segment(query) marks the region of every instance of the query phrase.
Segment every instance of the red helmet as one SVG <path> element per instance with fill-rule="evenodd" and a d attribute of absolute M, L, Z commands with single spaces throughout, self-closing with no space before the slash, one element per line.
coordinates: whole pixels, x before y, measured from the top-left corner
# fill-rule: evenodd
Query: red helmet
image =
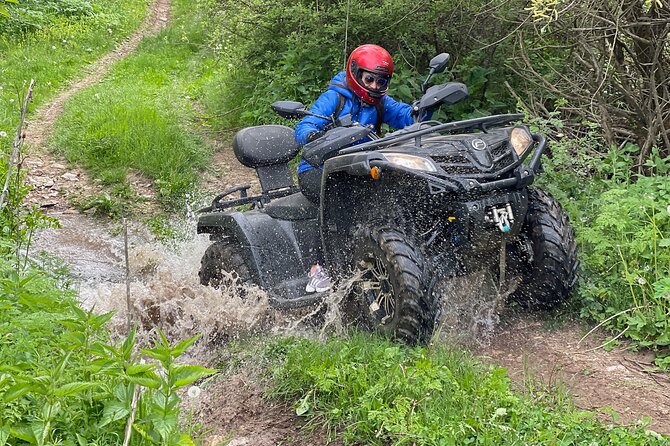
<path fill-rule="evenodd" d="M 352 51 L 347 62 L 346 71 L 346 79 L 348 87 L 361 99 L 365 102 L 373 105 L 379 102 L 382 97 L 386 94 L 389 82 L 393 73 L 393 61 L 389 53 L 383 48 L 377 45 L 367 44 L 358 47 Z"/>

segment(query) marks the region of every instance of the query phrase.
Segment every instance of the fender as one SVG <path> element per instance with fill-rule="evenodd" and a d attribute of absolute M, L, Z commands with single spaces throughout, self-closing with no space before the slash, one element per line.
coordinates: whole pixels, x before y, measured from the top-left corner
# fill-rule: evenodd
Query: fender
<path fill-rule="evenodd" d="M 209 233 L 212 240 L 218 240 L 228 237 L 234 238 L 241 246 L 245 262 L 249 265 L 254 280 L 262 289 L 270 289 L 285 280 L 303 276 L 308 268 L 303 259 L 293 229 L 291 222 L 272 218 L 263 212 L 255 210 L 244 212 L 215 212 L 202 215 L 198 220 L 197 233 Z"/>

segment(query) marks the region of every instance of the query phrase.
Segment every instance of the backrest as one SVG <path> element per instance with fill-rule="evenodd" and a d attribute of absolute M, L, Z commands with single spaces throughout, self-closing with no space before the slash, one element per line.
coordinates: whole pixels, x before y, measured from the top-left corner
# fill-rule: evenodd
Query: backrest
<path fill-rule="evenodd" d="M 261 187 L 264 192 L 291 187 L 295 184 L 294 181 L 293 176 L 289 168 L 287 163 L 273 165 L 256 167 L 256 171 L 260 181 Z"/>
<path fill-rule="evenodd" d="M 300 148 L 294 138 L 294 130 L 286 126 L 278 125 L 264 125 L 245 128 L 237 132 L 233 140 L 233 150 L 238 160 L 244 165 L 248 167 L 255 167 L 286 163 L 296 156 Z"/>
<path fill-rule="evenodd" d="M 233 150 L 237 158 L 244 166 L 256 168 L 263 192 L 286 188 L 294 186 L 293 176 L 287 163 L 296 156 L 300 148 L 295 141 L 293 129 L 279 125 L 264 125 L 241 129 L 235 136 L 233 140 Z"/>

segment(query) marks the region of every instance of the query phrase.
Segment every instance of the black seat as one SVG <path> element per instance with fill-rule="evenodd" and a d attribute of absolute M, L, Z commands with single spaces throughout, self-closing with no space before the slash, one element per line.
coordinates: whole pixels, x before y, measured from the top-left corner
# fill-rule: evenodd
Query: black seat
<path fill-rule="evenodd" d="M 302 194 L 299 192 L 288 196 L 274 200 L 267 204 L 264 209 L 270 217 L 286 220 L 302 220 L 319 218 L 319 208 Z"/>
<path fill-rule="evenodd" d="M 296 156 L 301 147 L 295 142 L 293 129 L 280 125 L 265 125 L 261 126 L 249 127 L 238 131 L 233 140 L 233 150 L 238 160 L 245 166 L 255 168 L 260 181 L 263 192 L 269 192 L 275 190 L 288 188 L 294 186 L 293 176 L 288 166 L 288 162 Z"/>

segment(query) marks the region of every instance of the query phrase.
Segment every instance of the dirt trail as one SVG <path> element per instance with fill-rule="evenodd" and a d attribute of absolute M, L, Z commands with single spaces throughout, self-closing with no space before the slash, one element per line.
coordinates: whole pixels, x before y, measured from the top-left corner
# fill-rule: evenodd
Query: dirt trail
<path fill-rule="evenodd" d="M 607 352 L 598 347 L 605 338 L 602 334 L 592 335 L 579 344 L 586 328 L 573 321 L 555 329 L 545 329 L 542 321 L 533 317 L 505 315 L 489 346 L 479 348 L 476 352 L 482 359 L 508 368 L 510 377 L 521 387 L 532 379 L 538 385 L 559 385 L 571 392 L 578 407 L 599 411 L 609 405 L 621 414 L 620 423 L 632 423 L 644 416 L 651 416 L 653 420 L 651 427 L 658 432 L 670 434 L 670 381 L 666 375 L 647 372 L 651 359 L 648 354 L 637 354 L 622 348 Z M 325 444 L 324 432 L 317 432 L 315 438 L 301 429 L 304 425 L 290 407 L 273 405 L 261 398 L 261 390 L 255 380 L 243 373 L 211 383 L 195 405 L 196 418 L 203 421 L 210 432 L 206 444 L 230 441 L 229 446 L 292 444 L 298 445 Z M 68 206 L 68 197 L 74 194 L 92 194 L 98 192 L 98 186 L 88 179 L 83 171 L 66 163 L 46 151 L 43 145 L 65 103 L 73 94 L 99 81 L 112 63 L 130 54 L 144 37 L 156 33 L 168 23 L 170 12 L 170 0 L 155 0 L 151 13 L 140 29 L 116 50 L 90 66 L 89 74 L 75 82 L 52 102 L 39 110 L 27 128 L 27 141 L 34 150 L 24 164 L 28 169 L 27 182 L 35 187 L 28 200 L 57 213 L 76 213 Z M 217 150 L 205 183 L 210 185 L 209 191 L 218 192 L 231 185 L 242 183 L 256 183 L 252 170 L 242 167 L 236 162 L 231 149 L 220 141 L 211 140 Z M 82 258 L 100 258 L 100 246 L 91 244 L 78 246 L 67 237 L 76 237 L 85 242 L 89 226 L 99 226 L 82 216 L 72 215 L 62 221 L 65 227 L 59 235 L 54 235 L 53 246 L 67 246 Z M 138 177 L 136 185 L 150 191 L 151 185 Z M 100 236 L 93 236 L 93 240 L 100 241 Z M 88 248 L 90 257 L 85 257 Z"/>
<path fill-rule="evenodd" d="M 601 418 L 624 424 L 632 424 L 646 416 L 652 418 L 651 430 L 670 435 L 670 380 L 667 374 L 654 373 L 653 354 L 649 352 L 635 352 L 626 347 L 626 342 L 608 352 L 599 347 L 614 336 L 598 331 L 585 338 L 591 327 L 574 321 L 565 322 L 557 328 L 547 328 L 544 321 L 539 317 L 524 315 L 504 315 L 488 346 L 478 349 L 477 354 L 485 360 L 507 368 L 510 377 L 520 389 L 529 384 L 536 389 L 551 386 L 565 390 L 571 395 L 576 406 L 602 414 Z M 607 407 L 614 409 L 620 417 L 614 421 L 607 413 Z"/>
<path fill-rule="evenodd" d="M 170 17 L 171 0 L 156 0 L 151 7 L 151 11 L 137 31 L 114 50 L 90 65 L 85 76 L 73 82 L 52 101 L 38 110 L 33 118 L 26 123 L 25 141 L 31 150 L 24 164 L 27 169 L 26 183 L 34 187 L 27 199 L 27 203 L 36 204 L 45 209 L 68 212 L 72 212 L 68 203 L 68 196 L 78 194 L 92 195 L 100 191 L 100 187 L 90 180 L 82 169 L 68 165 L 63 159 L 45 150 L 44 143 L 51 133 L 54 123 L 63 111 L 64 104 L 76 93 L 99 82 L 108 71 L 113 63 L 126 57 L 135 50 L 143 38 L 157 33 L 167 25 Z M 149 189 L 145 184 L 143 189 Z"/>

